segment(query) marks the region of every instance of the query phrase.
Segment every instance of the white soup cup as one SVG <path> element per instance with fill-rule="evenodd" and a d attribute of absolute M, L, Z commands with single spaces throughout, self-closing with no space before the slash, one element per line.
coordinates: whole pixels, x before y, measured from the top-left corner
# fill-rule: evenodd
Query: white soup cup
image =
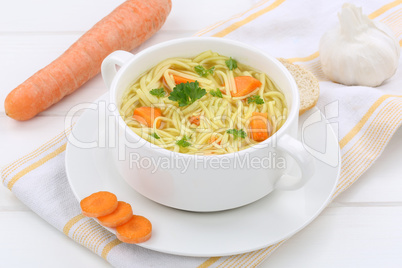
<path fill-rule="evenodd" d="M 231 57 L 242 63 L 266 73 L 284 94 L 288 105 L 288 117 L 285 123 L 273 136 L 253 147 L 234 153 L 219 155 L 193 155 L 177 153 L 161 148 L 144 140 L 127 127 L 120 115 L 118 109 L 112 112 L 118 128 L 120 146 L 112 150 L 114 162 L 119 172 L 126 182 L 139 193 L 154 201 L 167 206 L 184 210 L 201 212 L 226 210 L 249 204 L 271 193 L 274 189 L 285 190 L 296 190 L 303 186 L 314 173 L 314 166 L 312 157 L 297 138 L 299 107 L 299 94 L 297 86 L 291 74 L 278 60 L 255 48 L 242 43 L 221 38 L 206 38 L 195 37 L 174 40 L 158 44 L 146 49 L 135 55 L 124 51 L 113 52 L 102 63 L 102 76 L 110 91 L 110 102 L 119 108 L 124 91 L 142 74 L 165 59 L 175 57 L 193 57 L 202 52 L 209 50 Z M 296 175 L 288 175 L 292 163 L 296 163 L 300 172 Z M 117 72 L 116 65 L 120 67 Z"/>

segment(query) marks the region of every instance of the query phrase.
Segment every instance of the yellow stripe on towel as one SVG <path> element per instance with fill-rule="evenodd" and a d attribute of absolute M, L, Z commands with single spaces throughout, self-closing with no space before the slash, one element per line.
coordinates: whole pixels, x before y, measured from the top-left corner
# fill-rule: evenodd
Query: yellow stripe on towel
<path fill-rule="evenodd" d="M 319 52 L 318 51 L 308 56 L 304 57 L 298 57 L 286 59 L 289 61 L 293 63 L 296 62 L 305 62 L 310 61 L 318 57 L 319 56 Z"/>
<path fill-rule="evenodd" d="M 367 16 L 371 19 L 372 19 L 376 18 L 392 8 L 398 6 L 400 4 L 402 4 L 402 0 L 397 0 L 383 6 L 379 9 L 375 11 L 369 15 Z"/>
<path fill-rule="evenodd" d="M 20 178 L 28 173 L 44 164 L 48 161 L 52 159 L 61 153 L 65 151 L 66 147 L 66 143 L 64 143 L 64 144 L 51 153 L 47 155 L 41 159 L 24 169 L 22 171 L 18 173 L 8 182 L 7 187 L 11 191 L 14 185 Z"/>
<path fill-rule="evenodd" d="M 350 130 L 348 134 L 343 137 L 339 143 L 341 149 L 358 133 L 381 104 L 386 100 L 391 97 L 400 97 L 402 96 L 392 95 L 384 95 L 378 99 L 369 109 L 367 112 L 357 124 Z"/>
<path fill-rule="evenodd" d="M 250 267 L 257 267 L 262 261 L 276 250 L 276 248 L 277 248 L 285 242 L 287 240 L 282 240 L 282 241 L 265 249 L 258 257 L 260 258 Z"/>
<path fill-rule="evenodd" d="M 402 4 L 402 0 L 397 0 L 383 6 L 375 11 L 368 15 L 369 18 L 372 19 L 376 18 L 384 13 L 389 10 L 399 5 L 400 4 Z M 293 63 L 296 62 L 307 62 L 312 60 L 318 58 L 319 54 L 319 52 L 317 51 L 310 55 L 305 57 L 301 57 L 289 58 L 288 60 Z M 401 47 L 402 45 L 400 41 Z"/>
<path fill-rule="evenodd" d="M 210 258 L 203 263 L 196 268 L 207 268 L 216 262 L 221 258 L 219 257 L 212 257 Z"/>
<path fill-rule="evenodd" d="M 271 11 L 286 1 L 284 0 L 276 0 L 274 3 L 267 7 L 255 13 L 240 21 L 236 22 L 225 29 L 213 35 L 215 37 L 223 37 L 244 25 L 254 20 L 264 14 L 270 11 Z"/>
<path fill-rule="evenodd" d="M 69 220 L 66 224 L 63 229 L 63 233 L 68 236 L 69 233 L 72 227 L 78 222 L 82 219 L 86 217 L 82 214 L 80 214 L 76 216 Z"/>
<path fill-rule="evenodd" d="M 211 31 L 228 22 L 235 19 L 239 18 L 245 14 L 261 6 L 270 0 L 265 0 L 260 2 L 256 5 L 255 5 L 249 9 L 228 19 L 223 21 L 221 21 L 211 26 L 206 28 L 195 34 L 195 36 L 202 36 Z"/>
<path fill-rule="evenodd" d="M 8 176 L 14 171 L 20 167 L 24 164 L 38 156 L 42 153 L 48 150 L 69 135 L 73 126 L 71 126 L 59 134 L 55 137 L 44 144 L 34 151 L 29 154 L 24 156 L 10 164 L 10 165 L 3 169 L 2 173 L 3 183 L 7 176 Z"/>
<path fill-rule="evenodd" d="M 103 249 L 101 255 L 101 257 L 105 259 L 106 260 L 107 260 L 107 256 L 112 249 L 116 246 L 122 243 L 121 241 L 116 238 L 116 239 L 113 240 L 106 245 Z"/>
<path fill-rule="evenodd" d="M 365 132 L 349 151 L 345 153 L 341 163 L 344 163 L 348 158 L 348 165 L 342 168 L 341 175 L 337 188 L 334 194 L 334 198 L 340 193 L 348 188 L 371 164 L 381 152 L 385 146 L 385 141 L 388 141 L 391 134 L 394 133 L 401 123 L 400 114 L 402 107 L 401 99 L 396 99 L 380 111 Z M 356 151 L 356 148 L 361 147 L 362 140 L 367 140 L 370 136 L 370 144 L 363 146 L 366 150 L 365 157 L 356 158 L 356 154 L 362 151 L 361 149 Z M 382 125 L 378 126 L 378 123 L 382 122 L 383 120 L 388 126 L 387 132 L 380 136 L 379 128 L 383 127 Z M 385 121 L 384 116 L 389 115 L 394 115 Z M 350 172 L 357 164 L 359 169 L 354 171 Z M 397 113 L 393 113 L 395 109 L 397 109 Z M 356 161 L 360 159 L 360 164 Z M 359 174 L 355 173 L 361 171 Z M 347 167 L 352 167 L 348 169 Z"/>

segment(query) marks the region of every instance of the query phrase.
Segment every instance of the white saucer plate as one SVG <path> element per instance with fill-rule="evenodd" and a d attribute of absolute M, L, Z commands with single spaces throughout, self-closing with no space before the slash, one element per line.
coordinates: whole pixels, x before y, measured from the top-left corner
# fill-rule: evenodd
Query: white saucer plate
<path fill-rule="evenodd" d="M 319 215 L 329 202 L 336 187 L 340 171 L 340 155 L 338 141 L 329 123 L 317 108 L 308 111 L 299 118 L 299 135 L 305 146 L 314 155 L 316 170 L 315 174 L 304 187 L 295 191 L 275 191 L 263 198 L 251 204 L 238 208 L 221 212 L 201 213 L 183 211 L 167 207 L 154 202 L 144 197 L 131 188 L 118 173 L 114 166 L 108 149 L 99 138 L 107 136 L 106 126 L 101 123 L 105 115 L 99 112 L 102 107 L 107 107 L 107 93 L 95 103 L 100 103 L 97 109 L 88 109 L 81 116 L 77 122 L 70 136 L 79 141 L 94 142 L 98 145 L 93 148 L 85 148 L 68 143 L 66 151 L 66 169 L 68 180 L 78 201 L 97 191 L 105 190 L 116 194 L 119 200 L 132 204 L 134 214 L 145 216 L 152 222 L 153 226 L 152 238 L 139 246 L 161 252 L 179 255 L 204 257 L 221 256 L 244 253 L 260 249 L 281 241 L 295 234 L 306 226 Z M 112 233 L 116 230 L 108 228 Z"/>

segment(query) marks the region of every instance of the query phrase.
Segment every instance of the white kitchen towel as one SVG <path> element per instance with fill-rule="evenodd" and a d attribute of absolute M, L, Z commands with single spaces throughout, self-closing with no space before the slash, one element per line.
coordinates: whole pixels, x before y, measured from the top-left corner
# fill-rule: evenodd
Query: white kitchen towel
<path fill-rule="evenodd" d="M 342 157 L 342 167 L 340 179 L 334 198 L 353 184 L 376 160 L 402 122 L 402 65 L 400 60 L 398 72 L 383 85 L 377 88 L 363 87 L 348 87 L 328 81 L 321 70 L 318 49 L 319 40 L 323 33 L 337 22 L 337 13 L 341 8 L 343 1 L 319 1 L 266 0 L 260 2 L 254 7 L 225 21 L 220 22 L 196 34 L 200 36 L 213 36 L 238 40 L 257 47 L 273 56 L 287 58 L 294 63 L 302 65 L 314 73 L 320 80 L 321 94 L 317 107 L 337 126 Z M 155 252 L 138 246 L 121 243 L 115 236 L 104 229 L 93 220 L 82 215 L 79 206 L 67 182 L 64 164 L 64 154 L 68 129 L 30 154 L 23 157 L 6 166 L 2 171 L 2 182 L 26 205 L 56 228 L 110 262 L 114 267 L 255 267 L 273 253 L 284 241 L 253 252 L 226 257 L 199 258 L 177 256 Z M 354 0 L 350 2 L 363 7 L 363 11 L 372 19 L 385 22 L 392 28 L 400 41 L 402 33 L 402 1 Z"/>

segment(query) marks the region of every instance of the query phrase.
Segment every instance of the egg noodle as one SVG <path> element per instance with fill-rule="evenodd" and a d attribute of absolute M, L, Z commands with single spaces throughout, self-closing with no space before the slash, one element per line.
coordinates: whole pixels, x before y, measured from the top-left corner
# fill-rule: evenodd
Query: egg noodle
<path fill-rule="evenodd" d="M 268 131 L 271 136 L 285 123 L 288 111 L 286 101 L 283 94 L 270 79 L 267 75 L 241 63 L 237 63 L 237 68 L 230 70 L 227 63 L 230 58 L 211 51 L 206 51 L 193 58 L 171 58 L 163 61 L 142 75 L 124 92 L 119 111 L 126 124 L 138 135 L 144 139 L 163 148 L 176 152 L 191 154 L 223 154 L 230 153 L 245 149 L 258 143 L 251 138 L 249 131 L 249 122 L 253 112 L 264 113 L 268 114 L 269 126 Z M 176 86 L 174 76 L 178 76 L 189 80 L 198 81 L 200 88 L 205 89 L 207 93 L 194 102 L 186 106 L 179 107 L 178 102 L 168 99 L 169 95 Z M 239 76 L 252 76 L 261 82 L 261 86 L 249 94 L 239 97 L 232 97 L 232 93 L 237 93 L 235 78 Z M 135 109 L 143 106 L 159 108 L 163 115 L 156 117 L 151 127 L 144 126 L 132 117 Z M 210 71 L 205 77 L 196 72 L 195 66 L 201 66 Z M 153 96 L 149 91 L 163 87 L 165 96 Z M 245 131 L 242 138 L 229 133 L 231 129 Z M 257 95 L 263 100 L 263 104 L 249 101 L 250 97 Z M 189 118 L 193 116 L 200 116 L 199 125 L 191 124 Z M 210 92 L 218 89 L 222 92 L 221 97 L 214 96 Z M 179 141 L 181 140 L 185 142 L 184 147 Z M 157 128 L 158 120 L 161 125 Z"/>

